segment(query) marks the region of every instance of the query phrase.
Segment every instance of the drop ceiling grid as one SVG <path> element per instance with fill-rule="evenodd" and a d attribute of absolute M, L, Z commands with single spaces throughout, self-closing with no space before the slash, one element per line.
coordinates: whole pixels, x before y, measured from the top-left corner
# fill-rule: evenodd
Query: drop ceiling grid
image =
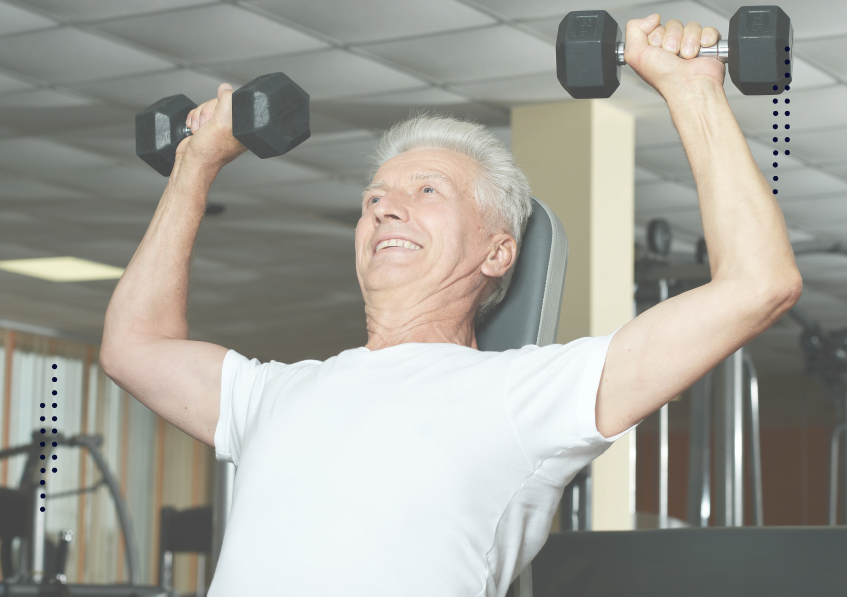
<path fill-rule="evenodd" d="M 73 131 L 34 129 L 20 140 L 6 132 L 0 140 L 0 170 L 15 172 L 15 178 L 0 187 L 0 197 L 17 197 L 15 210 L 26 210 L 25 198 L 46 204 L 62 197 L 68 207 L 83 198 L 107 198 L 97 216 L 84 223 L 60 210 L 43 223 L 51 228 L 64 222 L 76 234 L 131 242 L 144 233 L 145 216 L 120 216 L 123 205 L 152 214 L 165 180 L 156 178 L 135 158 L 132 126 L 120 122 L 161 96 L 182 91 L 198 102 L 211 95 L 224 74 L 237 85 L 278 64 L 313 78 L 315 128 L 358 131 L 369 138 L 380 132 L 379 121 L 366 112 L 343 108 L 394 101 L 396 107 L 419 106 L 417 96 L 441 106 L 463 101 L 487 122 L 502 124 L 507 107 L 518 103 L 569 99 L 554 79 L 553 42 L 559 19 L 570 10 L 586 8 L 579 0 L 437 0 L 438 11 L 431 4 L 378 0 L 296 3 L 268 0 L 213 2 L 201 0 L 150 0 L 104 4 L 94 11 L 91 3 L 72 0 L 0 1 L 0 16 L 18 14 L 0 24 L 0 48 L 18 52 L 31 68 L 10 62 L 11 51 L 0 54 L 0 107 L 18 110 L 37 105 L 71 115 L 76 106 L 109 114 L 101 126 L 82 126 Z M 787 0 L 781 4 L 796 22 L 798 71 L 826 86 L 804 91 L 802 81 L 795 83 L 797 121 L 793 165 L 780 165 L 788 189 L 791 173 L 797 172 L 795 196 L 784 201 L 789 221 L 828 237 L 835 235 L 843 221 L 837 194 L 803 198 L 801 175 L 817 180 L 825 191 L 847 179 L 847 151 L 833 127 L 847 128 L 841 109 L 847 96 L 843 83 L 847 60 L 832 50 L 847 32 L 835 19 L 817 32 L 804 13 L 843 9 L 837 2 Z M 225 172 L 213 195 L 228 204 L 232 215 L 242 206 L 258 209 L 256 215 L 240 218 L 239 227 L 227 229 L 221 220 L 204 223 L 207 240 L 240 245 L 226 264 L 248 267 L 251 251 L 272 251 L 287 244 L 279 240 L 297 227 L 294 216 L 269 211 L 280 223 L 271 225 L 260 213 L 285 201 L 283 187 L 302 191 L 299 210 L 317 208 L 315 197 L 327 197 L 325 208 L 346 209 L 348 197 L 359 192 L 365 144 L 326 139 L 336 151 L 303 148 L 301 160 L 295 152 L 278 166 L 251 163 L 245 158 Z M 624 70 L 624 81 L 614 102 L 639 116 L 637 159 L 643 177 L 681 190 L 658 202 L 639 198 L 636 211 L 639 221 L 668 209 L 686 237 L 698 232 L 696 209 L 688 207 L 696 197 L 691 175 L 679 159 L 671 167 L 660 159 L 660 146 L 679 148 L 679 140 L 661 97 Z M 240 55 L 212 46 L 187 47 L 165 38 L 165 27 L 179 28 L 179 15 L 224 12 L 274 31 L 287 31 L 302 44 L 283 47 L 275 40 L 245 40 Z M 701 14 L 725 23 L 738 2 L 680 1 L 666 2 L 613 1 L 607 7 L 618 20 L 657 11 L 665 18 Z M 738 94 L 727 77 L 728 96 L 759 163 L 766 165 L 768 112 L 759 103 Z M 99 66 L 80 72 L 41 60 L 36 48 L 49 46 L 51 33 L 68 47 L 96 56 Z M 464 53 L 462 43 L 484 38 L 522 40 L 510 66 L 486 63 L 479 44 Z M 409 59 L 410 49 L 451 39 L 453 55 L 478 58 L 467 65 L 422 63 Z M 325 253 L 348 250 L 330 231 L 344 228 L 329 221 L 309 221 L 310 233 L 332 240 Z M 367 19 L 388 10 L 393 20 L 370 35 Z M 135 66 L 116 69 L 113 58 L 125 55 Z M 73 247 L 73 233 L 57 238 L 56 247 Z M 142 23 L 161 23 L 157 30 L 145 32 Z M 333 81 L 321 80 L 309 71 L 335 76 Z M 136 190 L 125 193 L 113 190 L 122 183 Z M 3 141 L 22 150 L 3 153 Z M 47 239 L 49 235 L 31 230 L 31 238 Z M 60 168 L 81 168 L 63 177 Z M 23 229 L 15 231 L 15 239 L 27 238 Z M 836 180 L 820 175 L 827 171 L 840 177 Z M 78 250 L 94 251 L 92 244 Z"/>

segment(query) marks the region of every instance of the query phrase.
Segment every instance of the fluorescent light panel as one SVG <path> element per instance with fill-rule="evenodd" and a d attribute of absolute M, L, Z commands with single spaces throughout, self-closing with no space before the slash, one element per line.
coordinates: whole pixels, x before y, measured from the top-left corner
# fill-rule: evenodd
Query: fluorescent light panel
<path fill-rule="evenodd" d="M 123 273 L 125 269 L 69 256 L 61 257 L 24 259 L 0 261 L 0 269 L 18 274 L 47 280 L 55 282 L 70 282 L 113 279 L 119 279 Z"/>

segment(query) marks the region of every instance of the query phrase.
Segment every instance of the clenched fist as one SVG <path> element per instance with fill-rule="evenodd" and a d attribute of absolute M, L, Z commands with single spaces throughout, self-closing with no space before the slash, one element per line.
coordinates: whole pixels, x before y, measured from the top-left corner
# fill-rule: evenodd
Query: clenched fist
<path fill-rule="evenodd" d="M 669 20 L 663 27 L 659 13 L 645 18 L 629 21 L 626 26 L 624 59 L 631 68 L 666 99 L 672 93 L 689 93 L 694 86 L 705 83 L 723 87 L 726 66 L 715 58 L 697 57 L 701 47 L 708 47 L 717 43 L 721 34 L 713 27 L 702 27 L 698 22 L 691 22 L 684 26 L 678 19 Z"/>
<path fill-rule="evenodd" d="M 219 169 L 246 151 L 246 147 L 232 135 L 232 99 L 233 87 L 228 84 L 221 84 L 216 98 L 207 101 L 199 105 L 189 113 L 186 119 L 186 125 L 193 133 L 181 142 L 176 151 L 176 157 L 178 162 L 189 153 L 194 161 L 199 161 L 203 166 Z"/>

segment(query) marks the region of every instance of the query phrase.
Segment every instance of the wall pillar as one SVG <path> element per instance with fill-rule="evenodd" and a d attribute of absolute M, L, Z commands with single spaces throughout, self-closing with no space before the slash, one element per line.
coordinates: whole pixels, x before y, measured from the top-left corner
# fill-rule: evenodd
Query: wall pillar
<path fill-rule="evenodd" d="M 609 334 L 633 317 L 633 234 L 635 117 L 603 100 L 579 100 L 517 107 L 512 110 L 512 148 L 517 161 L 528 176 L 534 196 L 546 203 L 562 221 L 569 240 L 569 259 L 557 341 L 563 344 L 581 337 Z M 633 443 L 628 433 L 593 463 L 592 472 L 592 529 L 597 530 L 631 529 L 634 510 Z"/>

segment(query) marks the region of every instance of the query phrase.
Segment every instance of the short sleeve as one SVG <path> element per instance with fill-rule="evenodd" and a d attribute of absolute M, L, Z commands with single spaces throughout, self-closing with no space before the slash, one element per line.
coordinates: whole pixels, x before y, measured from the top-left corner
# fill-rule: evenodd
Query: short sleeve
<path fill-rule="evenodd" d="M 220 406 L 220 414 L 214 437 L 216 460 L 231 462 L 238 465 L 243 440 L 251 419 L 251 413 L 256 412 L 270 374 L 287 366 L 277 362 L 261 363 L 256 359 L 250 360 L 233 350 L 229 350 L 225 356 L 222 368 Z"/>
<path fill-rule="evenodd" d="M 506 390 L 506 404 L 517 436 L 531 465 L 554 482 L 566 482 L 583 467 L 606 450 L 611 444 L 629 430 L 607 439 L 597 430 L 595 412 L 597 394 L 608 348 L 614 333 L 607 336 L 583 338 L 564 345 L 555 344 L 543 347 L 527 346 L 519 350 L 510 367 Z"/>

